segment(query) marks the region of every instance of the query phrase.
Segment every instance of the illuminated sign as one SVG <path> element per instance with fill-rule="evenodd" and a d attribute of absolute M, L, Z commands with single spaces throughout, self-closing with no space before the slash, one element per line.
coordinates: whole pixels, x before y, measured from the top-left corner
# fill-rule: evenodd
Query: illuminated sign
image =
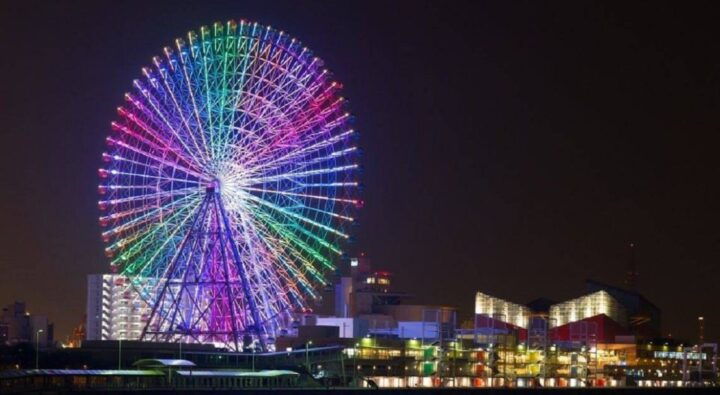
<path fill-rule="evenodd" d="M 692 360 L 697 360 L 701 359 L 706 360 L 708 356 L 704 353 L 690 352 L 685 353 L 683 352 L 658 351 L 657 351 L 654 351 L 654 358 L 675 359 L 681 360 L 685 359 Z"/>

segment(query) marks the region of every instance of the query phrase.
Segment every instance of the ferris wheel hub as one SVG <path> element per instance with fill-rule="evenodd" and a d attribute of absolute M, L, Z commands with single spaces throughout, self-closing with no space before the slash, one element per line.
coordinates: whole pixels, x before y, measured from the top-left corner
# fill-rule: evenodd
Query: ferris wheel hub
<path fill-rule="evenodd" d="M 220 180 L 216 179 L 212 181 L 206 186 L 206 192 L 209 193 L 219 193 L 221 184 Z"/>

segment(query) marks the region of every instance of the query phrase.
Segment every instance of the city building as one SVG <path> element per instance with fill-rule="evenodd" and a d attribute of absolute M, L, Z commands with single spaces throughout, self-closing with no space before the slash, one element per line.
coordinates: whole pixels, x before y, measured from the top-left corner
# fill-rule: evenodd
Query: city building
<path fill-rule="evenodd" d="M 17 301 L 12 304 L 3 307 L 0 316 L 0 344 L 11 345 L 22 343 L 36 343 L 42 348 L 53 345 L 54 341 L 54 325 L 48 321 L 48 316 L 32 314 L 26 309 L 26 303 Z"/>
<path fill-rule="evenodd" d="M 542 297 L 524 305 L 477 292 L 475 300 L 475 317 L 473 325 L 461 330 L 460 338 L 471 341 L 472 346 L 495 354 L 491 367 L 492 371 L 507 379 L 514 378 L 515 385 L 521 385 L 520 380 L 535 380 L 542 386 L 628 385 L 633 386 L 682 386 L 691 383 L 709 383 L 717 381 L 717 344 L 683 344 L 673 339 L 664 339 L 652 336 L 660 333 L 660 309 L 634 290 L 627 290 L 588 279 L 586 283 L 587 293 L 566 301 L 556 302 Z"/>
<path fill-rule="evenodd" d="M 140 295 L 137 291 L 138 286 L 142 286 L 145 279 L 134 279 L 135 284 L 127 277 L 115 274 L 94 274 L 88 276 L 87 285 L 86 323 L 85 328 L 87 340 L 135 340 L 140 338 L 151 313 L 151 308 Z"/>
<path fill-rule="evenodd" d="M 586 280 L 586 291 L 590 293 L 600 291 L 604 291 L 611 295 L 617 302 L 621 304 L 626 314 L 628 322 L 628 329 L 634 336 L 644 339 L 649 339 L 661 336 L 661 310 L 643 296 L 636 291 L 622 288 L 606 284 L 593 280 Z"/>
<path fill-rule="evenodd" d="M 337 327 L 341 338 L 363 338 L 368 335 L 379 337 L 407 339 L 423 339 L 429 341 L 439 341 L 445 339 L 452 339 L 457 325 L 457 309 L 449 306 L 433 305 L 421 305 L 410 303 L 412 295 L 393 288 L 393 274 L 387 271 L 374 269 L 368 257 L 362 255 L 345 260 L 338 270 L 333 286 L 326 289 L 321 302 L 311 314 L 305 314 L 300 325 Z"/>
<path fill-rule="evenodd" d="M 181 356 L 200 366 L 217 368 L 261 365 L 265 368 L 277 368 L 295 362 L 300 369 L 339 385 L 390 388 L 423 387 L 473 387 L 524 386 L 567 387 L 596 386 L 680 386 L 717 381 L 717 347 L 714 343 L 697 345 L 650 336 L 660 330 L 660 310 L 636 291 L 587 280 L 585 293 L 563 302 L 540 298 L 523 305 L 478 291 L 474 299 L 474 319 L 459 329 L 457 322 L 457 309 L 449 306 L 414 304 L 412 295 L 395 289 L 393 273 L 373 268 L 368 257 L 349 258 L 339 269 L 332 285 L 324 289 L 322 301 L 315 310 L 297 314 L 294 326 L 276 339 L 271 352 L 259 354 L 212 348 L 208 345 L 170 344 L 125 341 L 139 338 L 149 315 L 149 308 L 139 296 L 130 280 L 120 275 L 95 275 L 88 278 L 88 316 L 86 328 L 88 339 L 124 341 L 85 342 L 78 352 L 90 353 L 107 368 L 118 356 L 139 358 Z"/>
<path fill-rule="evenodd" d="M 475 316 L 481 318 L 486 318 L 487 322 L 483 326 L 492 329 L 494 328 L 493 324 L 499 322 L 511 325 L 517 329 L 527 331 L 530 321 L 531 311 L 529 307 L 514 303 L 479 292 L 477 292 L 475 302 Z"/>

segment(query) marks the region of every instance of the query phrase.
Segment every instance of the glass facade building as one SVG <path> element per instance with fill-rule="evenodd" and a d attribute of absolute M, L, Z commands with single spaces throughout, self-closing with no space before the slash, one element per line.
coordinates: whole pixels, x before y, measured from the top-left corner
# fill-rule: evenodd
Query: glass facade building
<path fill-rule="evenodd" d="M 560 303 L 551 306 L 549 311 L 550 321 L 550 327 L 555 327 L 582 320 L 602 314 L 606 315 L 614 321 L 623 326 L 627 325 L 627 316 L 625 310 L 620 303 L 605 291 L 599 291 L 586 295 Z"/>
<path fill-rule="evenodd" d="M 530 309 L 525 306 L 517 304 L 498 298 L 479 292 L 477 292 L 475 302 L 475 315 L 485 315 L 496 320 L 502 321 L 524 329 L 528 328 L 530 316 Z"/>

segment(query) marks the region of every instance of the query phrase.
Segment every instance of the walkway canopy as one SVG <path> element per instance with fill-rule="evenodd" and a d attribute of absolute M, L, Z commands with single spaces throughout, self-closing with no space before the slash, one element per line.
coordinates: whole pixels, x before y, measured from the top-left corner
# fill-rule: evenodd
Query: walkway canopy
<path fill-rule="evenodd" d="M 213 371 L 179 371 L 178 374 L 182 376 L 203 377 L 230 377 L 253 378 L 285 377 L 298 377 L 301 375 L 297 372 L 286 370 L 266 370 L 254 372 L 234 370 L 215 370 Z"/>
<path fill-rule="evenodd" d="M 142 369 L 172 368 L 195 367 L 195 363 L 187 360 L 179 359 L 143 359 L 135 362 L 132 366 Z"/>
<path fill-rule="evenodd" d="M 29 370 L 17 370 L 13 369 L 9 370 L 0 371 L 0 380 L 34 376 L 132 376 L 162 376 L 165 374 L 156 370 L 104 370 L 82 369 L 43 369 L 37 370 L 33 369 Z"/>

